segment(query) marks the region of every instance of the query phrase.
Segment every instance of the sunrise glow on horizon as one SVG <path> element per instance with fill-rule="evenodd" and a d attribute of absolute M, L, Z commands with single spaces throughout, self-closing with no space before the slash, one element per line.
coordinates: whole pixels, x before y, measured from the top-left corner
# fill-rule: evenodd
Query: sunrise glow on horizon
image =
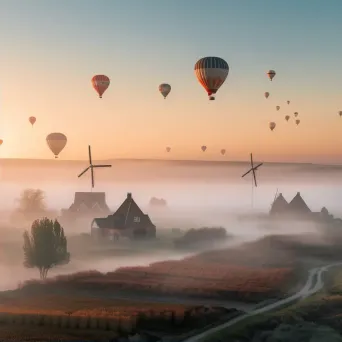
<path fill-rule="evenodd" d="M 342 71 L 340 58 L 342 47 L 340 38 L 342 1 L 330 0 L 329 5 L 317 0 L 301 4 L 294 0 L 275 3 L 271 0 L 239 2 L 227 0 L 212 0 L 210 7 L 205 0 L 175 0 L 171 2 L 131 0 L 62 0 L 51 2 L 36 0 L 0 0 L 0 37 L 2 44 L 0 90 L 0 137 L 4 142 L 0 149 L 0 158 L 21 158 L 54 159 L 44 139 L 50 132 L 63 132 L 68 138 L 67 145 L 60 155 L 61 160 L 87 160 L 87 145 L 91 144 L 95 159 L 137 158 L 142 159 L 246 160 L 251 151 L 259 160 L 334 163 L 342 163 L 342 153 L 339 149 L 342 143 L 342 120 L 337 113 L 342 107 Z M 217 56 L 226 60 L 230 68 L 228 78 L 216 95 L 216 101 L 209 101 L 206 93 L 195 77 L 194 65 L 198 59 L 206 56 Z M 96 73 L 110 76 L 111 84 L 100 100 L 89 82 Z M 173 88 L 165 101 L 159 92 L 158 85 L 165 82 Z M 270 68 L 278 72 L 272 83 L 268 80 L 266 73 Z M 293 114 L 299 111 L 300 125 L 295 126 Z M 272 133 L 268 127 L 270 120 L 278 124 Z M 33 128 L 28 121 L 31 115 L 38 119 Z M 204 153 L 199 148 L 205 144 L 209 149 Z M 226 155 L 221 157 L 219 150 L 226 149 Z M 264 91 L 270 92 L 270 96 L 266 101 Z M 284 118 L 287 114 L 292 117 L 287 123 Z M 165 152 L 166 145 L 172 148 L 170 153 Z"/>

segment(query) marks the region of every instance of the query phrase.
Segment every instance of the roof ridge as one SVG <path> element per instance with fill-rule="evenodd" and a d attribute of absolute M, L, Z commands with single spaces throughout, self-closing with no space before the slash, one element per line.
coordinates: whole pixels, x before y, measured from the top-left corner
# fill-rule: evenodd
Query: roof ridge
<path fill-rule="evenodd" d="M 126 225 L 130 210 L 133 199 L 131 197 L 129 204 L 126 215 L 125 220 L 125 225 Z"/>

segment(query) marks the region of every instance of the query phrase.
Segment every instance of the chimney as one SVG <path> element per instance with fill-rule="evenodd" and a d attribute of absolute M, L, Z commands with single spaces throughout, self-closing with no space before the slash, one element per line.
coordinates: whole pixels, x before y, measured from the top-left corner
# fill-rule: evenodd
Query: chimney
<path fill-rule="evenodd" d="M 127 199 L 131 199 L 132 198 L 132 194 L 131 193 L 127 193 Z"/>

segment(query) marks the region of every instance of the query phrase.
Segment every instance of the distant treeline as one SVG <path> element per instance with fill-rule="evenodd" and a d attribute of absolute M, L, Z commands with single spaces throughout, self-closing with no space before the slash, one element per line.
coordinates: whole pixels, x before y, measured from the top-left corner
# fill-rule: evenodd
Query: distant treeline
<path fill-rule="evenodd" d="M 186 232 L 183 236 L 179 238 L 174 240 L 175 247 L 185 247 L 189 246 L 194 245 L 217 241 L 222 241 L 228 238 L 228 235 L 226 231 L 223 227 L 204 227 L 197 229 L 191 229 Z"/>

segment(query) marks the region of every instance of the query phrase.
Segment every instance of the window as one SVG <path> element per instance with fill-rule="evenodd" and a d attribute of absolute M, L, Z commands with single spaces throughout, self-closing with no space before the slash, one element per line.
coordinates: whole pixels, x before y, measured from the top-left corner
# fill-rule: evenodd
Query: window
<path fill-rule="evenodd" d="M 134 217 L 134 222 L 139 223 L 140 221 L 140 217 Z"/>

